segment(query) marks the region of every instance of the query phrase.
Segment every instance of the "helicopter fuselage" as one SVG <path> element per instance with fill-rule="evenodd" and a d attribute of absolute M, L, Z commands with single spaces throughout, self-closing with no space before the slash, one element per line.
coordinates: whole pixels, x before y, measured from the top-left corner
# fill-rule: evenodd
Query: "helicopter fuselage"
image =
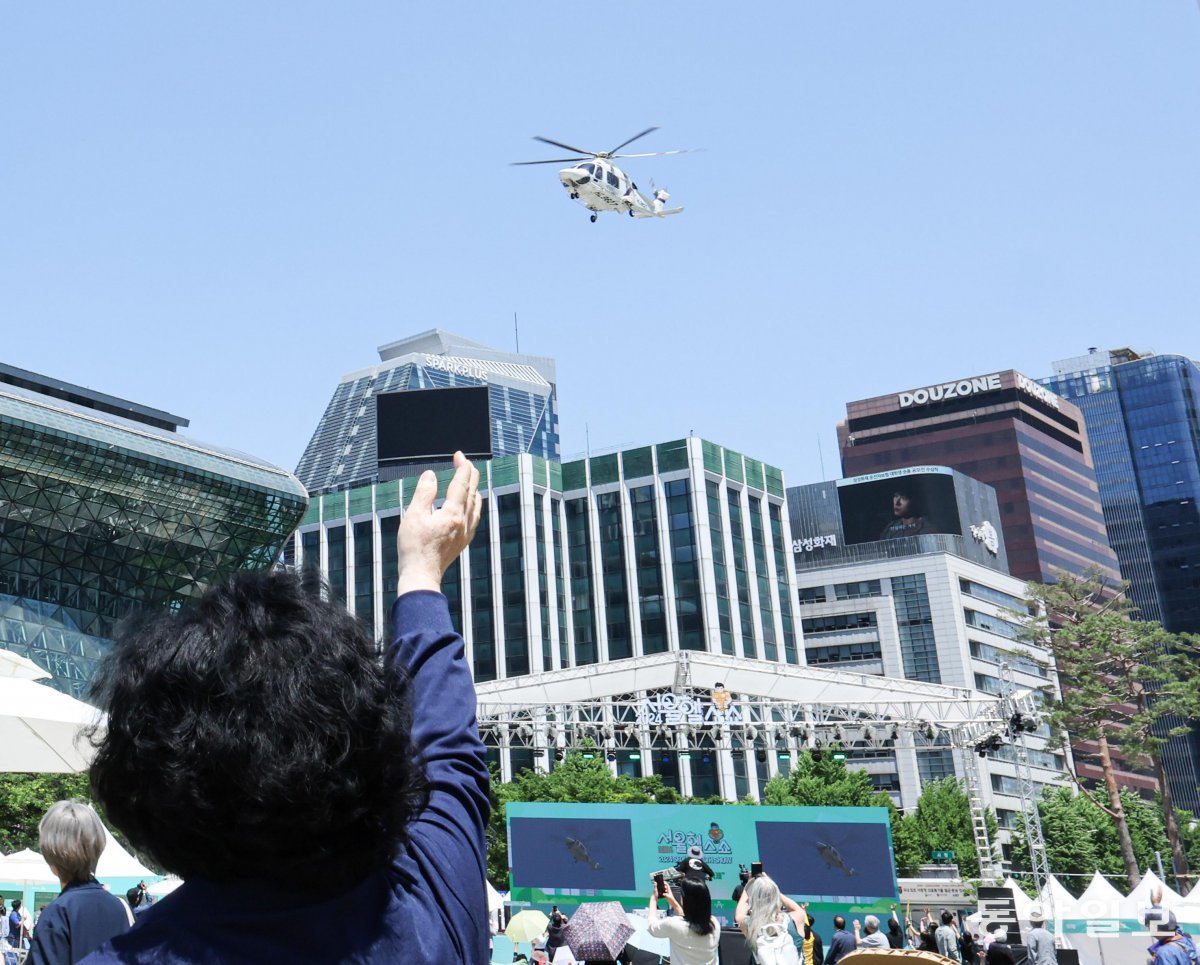
<path fill-rule="evenodd" d="M 614 164 L 599 159 L 581 162 L 558 172 L 560 181 L 571 197 L 590 210 L 596 212 L 643 212 L 647 216 L 653 216 L 655 210 L 650 200 L 643 196 L 629 177 Z"/>

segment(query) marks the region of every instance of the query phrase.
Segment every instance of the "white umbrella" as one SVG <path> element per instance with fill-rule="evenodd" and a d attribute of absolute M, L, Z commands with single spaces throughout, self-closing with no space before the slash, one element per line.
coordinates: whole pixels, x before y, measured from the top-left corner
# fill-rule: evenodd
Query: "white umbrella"
<path fill-rule="evenodd" d="M 504 905 L 503 899 L 499 893 L 489 882 L 485 880 L 488 909 L 489 913 L 494 913 L 502 909 Z"/>
<path fill-rule="evenodd" d="M 46 862 L 42 855 L 29 849 L 27 849 L 5 856 L 0 856 L 0 881 L 11 884 L 17 884 L 23 887 L 38 884 L 60 884 L 59 878 Z"/>
<path fill-rule="evenodd" d="M 670 952 L 670 941 L 667 937 L 660 938 L 653 936 L 649 931 L 649 924 L 648 917 L 643 913 L 628 912 L 627 916 L 630 924 L 634 929 L 634 933 L 626 942 L 632 947 L 664 957 L 669 956 Z"/>
<path fill-rule="evenodd" d="M 45 685 L 6 656 L 3 662 L 13 672 L 0 676 L 0 772 L 79 772 L 88 767 L 93 751 L 81 730 L 101 720 L 100 712 L 84 703 Z M 43 678 L 50 676 L 39 670 Z"/>
<path fill-rule="evenodd" d="M 12 677 L 32 679 L 43 679 L 52 676 L 31 660 L 10 650 L 0 649 L 0 677 Z"/>

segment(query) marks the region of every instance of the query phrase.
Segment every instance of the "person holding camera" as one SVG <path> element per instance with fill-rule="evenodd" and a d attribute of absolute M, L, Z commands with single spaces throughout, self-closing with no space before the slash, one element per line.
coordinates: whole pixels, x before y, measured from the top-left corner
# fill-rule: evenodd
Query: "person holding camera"
<path fill-rule="evenodd" d="M 713 916 L 710 891 L 704 881 L 684 876 L 679 883 L 682 901 L 678 901 L 670 890 L 661 889 L 656 880 L 648 910 L 649 932 L 655 937 L 667 937 L 670 942 L 670 960 L 673 965 L 717 965 L 720 936 L 720 925 Z M 658 917 L 658 901 L 665 898 L 675 917 Z"/>

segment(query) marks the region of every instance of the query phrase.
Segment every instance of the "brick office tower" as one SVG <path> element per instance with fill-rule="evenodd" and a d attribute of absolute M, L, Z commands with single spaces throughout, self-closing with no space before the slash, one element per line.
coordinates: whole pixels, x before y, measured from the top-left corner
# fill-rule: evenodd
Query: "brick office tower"
<path fill-rule="evenodd" d="M 847 420 L 838 425 L 843 473 L 847 477 L 921 465 L 945 465 L 991 485 L 996 490 L 1012 576 L 1031 581 L 1052 582 L 1056 568 L 1079 574 L 1094 566 L 1114 582 L 1120 579 L 1116 558 L 1109 544 L 1083 418 L 1078 409 L 1029 378 L 1010 370 L 938 383 L 847 404 Z"/>

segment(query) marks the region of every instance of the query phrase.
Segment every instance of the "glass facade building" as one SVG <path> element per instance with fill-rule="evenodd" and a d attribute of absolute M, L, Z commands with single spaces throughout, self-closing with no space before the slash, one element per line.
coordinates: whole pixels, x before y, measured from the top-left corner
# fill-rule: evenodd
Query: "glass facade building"
<path fill-rule="evenodd" d="M 443 583 L 482 701 L 504 700 L 566 670 L 608 669 L 681 653 L 740 655 L 747 665 L 800 668 L 803 657 L 794 578 L 788 550 L 789 521 L 780 470 L 702 439 L 691 438 L 563 463 L 524 453 L 482 463 L 480 488 L 485 511 L 473 543 Z M 417 479 L 404 477 L 315 495 L 284 556 L 297 566 L 317 566 L 331 583 L 331 592 L 366 623 L 382 629 L 395 593 L 395 532 Z M 719 767 L 717 750 L 681 762 L 673 746 L 649 743 L 644 754 L 621 749 L 614 764 L 625 773 L 657 773 L 683 793 L 721 793 L 730 798 L 758 792 L 767 778 L 780 770 L 778 759 L 756 761 L 737 777 L 727 751 Z M 503 745 L 488 733 L 493 759 L 506 777 L 525 766 L 553 766 L 553 758 L 534 757 L 534 746 Z M 438 474 L 443 488 L 452 472 Z M 607 697 L 628 699 L 627 690 Z"/>
<path fill-rule="evenodd" d="M 376 432 L 376 396 L 386 393 L 472 386 L 488 387 L 492 452 L 495 458 L 527 452 L 546 460 L 560 458 L 554 360 L 503 352 L 437 329 L 379 347 L 379 364 L 343 376 L 298 464 L 295 473 L 310 493 L 333 491 L 379 481 Z"/>
<path fill-rule="evenodd" d="M 1021 579 L 1053 583 L 1055 570 L 1081 573 L 1094 566 L 1115 579 L 1118 573 L 1117 560 L 1110 546 L 1082 414 L 1076 407 L 1020 373 L 1008 370 L 848 403 L 846 420 L 838 425 L 843 473 L 849 478 L 905 467 L 928 465 L 947 466 L 990 485 L 996 492 L 1011 574 Z"/>
<path fill-rule="evenodd" d="M 1129 583 L 1129 597 L 1143 619 L 1159 621 L 1171 632 L 1200 633 L 1200 365 L 1179 355 L 1151 355 L 1143 357 L 1127 349 L 1109 351 L 1093 350 L 1087 355 L 1054 363 L 1055 374 L 1041 383 L 1078 407 L 1086 420 L 1106 526 L 1120 566 L 1121 577 Z M 1194 734 L 1167 744 L 1163 761 L 1177 805 L 1200 813 L 1200 737 Z"/>
<path fill-rule="evenodd" d="M 186 422 L 170 414 L 9 367 L 0 367 L 0 646 L 31 659 L 52 675 L 52 686 L 83 698 L 97 663 L 108 650 L 116 623 L 133 611 L 179 605 L 201 594 L 208 584 L 238 570 L 270 567 L 305 510 L 308 496 L 293 475 L 245 455 L 226 451 L 180 436 L 173 430 Z"/>

